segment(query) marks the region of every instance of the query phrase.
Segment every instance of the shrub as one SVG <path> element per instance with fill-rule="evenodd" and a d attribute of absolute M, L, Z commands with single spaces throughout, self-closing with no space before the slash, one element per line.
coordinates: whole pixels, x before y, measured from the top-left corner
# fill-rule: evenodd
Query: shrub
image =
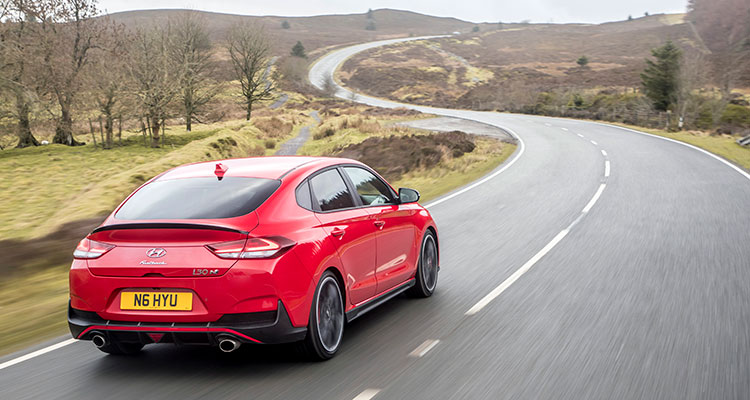
<path fill-rule="evenodd" d="M 588 65 L 589 61 L 589 59 L 584 55 L 583 55 L 577 59 L 576 63 L 581 67 L 585 67 Z"/>
<path fill-rule="evenodd" d="M 279 138 L 288 135 L 293 130 L 293 124 L 284 121 L 276 117 L 271 117 L 269 118 L 257 118 L 253 123 L 254 126 L 264 133 L 267 138 Z"/>
<path fill-rule="evenodd" d="M 732 104 L 728 104 L 720 118 L 721 123 L 730 127 L 740 127 L 745 128 L 750 127 L 750 109 L 739 105 Z"/>
<path fill-rule="evenodd" d="M 335 135 L 336 131 L 333 128 L 329 127 L 315 133 L 313 137 L 314 140 L 318 140 L 323 138 L 328 137 Z"/>
<path fill-rule="evenodd" d="M 266 149 L 271 149 L 275 148 L 276 144 L 276 141 L 272 139 L 267 139 L 264 143 Z"/>

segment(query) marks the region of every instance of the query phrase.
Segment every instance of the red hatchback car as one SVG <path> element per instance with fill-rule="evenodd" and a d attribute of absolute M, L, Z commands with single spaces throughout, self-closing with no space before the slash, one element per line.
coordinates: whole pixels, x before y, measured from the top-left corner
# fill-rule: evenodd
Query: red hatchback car
<path fill-rule="evenodd" d="M 331 358 L 339 349 L 345 324 L 402 292 L 428 298 L 435 289 L 439 267 L 437 231 L 429 212 L 417 203 L 419 195 L 412 189 L 400 189 L 398 193 L 368 166 L 350 159 L 299 157 L 260 157 L 191 164 L 178 167 L 156 176 L 132 193 L 101 225 L 79 243 L 70 272 L 69 327 L 74 338 L 93 341 L 98 349 L 111 354 L 137 353 L 148 343 L 209 344 L 228 352 L 237 349 L 241 343 L 273 343 L 300 342 L 310 355 L 321 360 Z"/>

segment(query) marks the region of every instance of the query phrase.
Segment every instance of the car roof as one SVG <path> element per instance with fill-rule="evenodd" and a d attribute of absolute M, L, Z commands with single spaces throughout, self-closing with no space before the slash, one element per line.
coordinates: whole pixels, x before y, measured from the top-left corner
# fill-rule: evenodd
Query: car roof
<path fill-rule="evenodd" d="M 217 163 L 226 168 L 224 177 L 250 177 L 270 179 L 280 179 L 291 172 L 304 173 L 331 165 L 343 163 L 360 163 L 353 160 L 341 158 L 323 157 L 289 156 L 270 156 L 266 157 L 257 157 L 217 160 L 183 165 L 172 169 L 159 176 L 156 180 L 166 180 L 199 177 L 214 177 Z"/>

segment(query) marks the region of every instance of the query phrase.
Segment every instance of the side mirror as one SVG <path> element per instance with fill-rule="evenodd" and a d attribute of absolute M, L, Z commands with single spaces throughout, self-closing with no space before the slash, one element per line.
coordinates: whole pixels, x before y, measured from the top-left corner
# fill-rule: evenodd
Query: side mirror
<path fill-rule="evenodd" d="M 399 200 L 401 204 L 409 203 L 413 203 L 418 201 L 420 197 L 419 191 L 413 189 L 405 188 L 399 188 Z"/>

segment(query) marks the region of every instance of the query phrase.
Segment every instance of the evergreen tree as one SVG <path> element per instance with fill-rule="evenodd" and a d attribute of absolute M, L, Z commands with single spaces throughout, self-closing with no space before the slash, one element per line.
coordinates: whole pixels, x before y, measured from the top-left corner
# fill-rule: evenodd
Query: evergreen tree
<path fill-rule="evenodd" d="M 290 29 L 290 23 L 286 20 L 284 20 L 281 25 L 282 28 L 285 29 Z"/>
<path fill-rule="evenodd" d="M 300 41 L 297 41 L 295 45 L 292 47 L 291 54 L 292 56 L 302 58 L 307 58 L 304 47 Z"/>
<path fill-rule="evenodd" d="M 589 59 L 584 55 L 580 57 L 579 57 L 576 62 L 581 67 L 585 67 L 588 65 L 589 61 Z"/>
<path fill-rule="evenodd" d="M 652 54 L 655 60 L 646 59 L 647 66 L 641 75 L 642 82 L 646 96 L 651 99 L 656 109 L 662 111 L 668 110 L 677 101 L 679 69 L 682 51 L 669 40 L 662 46 L 652 50 Z"/>

